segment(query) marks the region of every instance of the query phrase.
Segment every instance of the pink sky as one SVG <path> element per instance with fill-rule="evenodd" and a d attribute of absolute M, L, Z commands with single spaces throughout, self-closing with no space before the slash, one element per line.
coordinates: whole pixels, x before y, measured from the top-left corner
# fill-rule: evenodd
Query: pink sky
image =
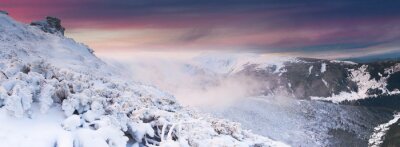
<path fill-rule="evenodd" d="M 361 56 L 360 51 L 372 53 L 384 53 L 400 51 L 395 49 L 400 39 L 400 14 L 396 3 L 377 3 L 373 1 L 357 2 L 339 1 L 335 3 L 323 3 L 315 2 L 305 3 L 287 2 L 289 3 L 255 0 L 251 0 L 247 2 L 232 0 L 190 2 L 181 0 L 163 1 L 158 2 L 141 0 L 128 2 L 100 0 L 69 1 L 55 0 L 20 1 L 0 0 L 0 9 L 6 10 L 15 18 L 26 23 L 43 18 L 48 15 L 62 18 L 62 24 L 67 28 L 66 35 L 86 44 L 101 54 L 111 54 L 117 52 L 155 51 L 160 52 L 183 52 L 222 51 L 293 54 L 300 56 L 319 56 L 324 55 L 328 58 L 342 57 L 346 55 L 353 56 Z"/>

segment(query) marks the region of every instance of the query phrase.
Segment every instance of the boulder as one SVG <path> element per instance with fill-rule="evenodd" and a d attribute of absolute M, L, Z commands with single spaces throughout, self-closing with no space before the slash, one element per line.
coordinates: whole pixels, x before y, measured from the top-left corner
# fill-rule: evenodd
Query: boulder
<path fill-rule="evenodd" d="M 6 11 L 0 10 L 0 14 L 4 14 L 7 15 L 10 14 Z"/>
<path fill-rule="evenodd" d="M 45 20 L 37 21 L 31 23 L 30 25 L 39 27 L 39 28 L 45 32 L 55 34 L 59 34 L 64 35 L 65 29 L 62 25 L 61 27 L 61 20 L 55 17 L 53 17 L 48 16 Z"/>

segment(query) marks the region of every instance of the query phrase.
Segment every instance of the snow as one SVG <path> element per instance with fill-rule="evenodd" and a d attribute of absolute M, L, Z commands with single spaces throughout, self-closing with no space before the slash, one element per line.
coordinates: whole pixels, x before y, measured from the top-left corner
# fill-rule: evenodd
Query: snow
<path fill-rule="evenodd" d="M 323 73 L 327 70 L 326 69 L 327 64 L 326 63 L 322 63 L 321 66 L 321 73 Z"/>
<path fill-rule="evenodd" d="M 323 79 L 322 80 L 322 81 L 327 88 L 329 88 L 329 86 L 327 82 Z"/>
<path fill-rule="evenodd" d="M 249 54 L 251 53 L 244 54 L 240 54 L 228 53 L 224 54 L 212 53 L 214 54 L 208 53 L 210 54 L 204 54 L 194 58 L 191 64 L 199 68 L 208 70 L 218 74 L 233 74 L 237 72 L 242 71 L 246 66 L 251 65 L 256 65 L 256 69 L 264 69 L 267 67 L 276 66 L 274 73 L 279 73 L 284 66 L 284 62 L 294 62 L 297 60 L 292 57 L 277 56 L 273 56 L 258 54 Z"/>
<path fill-rule="evenodd" d="M 314 66 L 310 66 L 309 69 L 309 75 L 311 75 L 313 67 Z"/>
<path fill-rule="evenodd" d="M 346 61 L 334 60 L 330 60 L 331 63 L 339 63 L 353 65 L 357 65 L 357 63 L 350 61 Z"/>
<path fill-rule="evenodd" d="M 52 97 L 51 99 L 53 92 L 54 94 L 55 88 L 49 85 L 46 85 L 43 87 L 38 99 L 40 100 L 40 111 L 43 113 L 47 112 L 47 111 L 50 107 L 53 102 L 53 101 Z"/>
<path fill-rule="evenodd" d="M 104 63 L 95 56 L 92 55 L 92 50 L 85 45 L 76 42 L 72 39 L 56 35 L 43 32 L 38 28 L 18 23 L 11 18 L 5 15 L 0 15 L 0 34 L 1 32 L 0 40 L 2 43 L 0 47 L 7 49 L 0 52 L 4 55 L 7 53 L 10 55 L 17 54 L 19 58 L 13 60 L 23 60 L 29 63 L 38 62 L 42 62 L 45 60 L 49 63 L 62 69 L 72 70 L 82 72 L 89 72 L 95 70 L 106 72 L 110 72 L 112 70 L 106 70 L 107 66 L 104 66 Z M 14 49 L 13 53 L 8 51 L 12 48 Z M 43 60 L 37 60 L 39 56 Z M 44 64 L 39 66 L 46 66 L 46 62 Z M 13 43 L 14 41 L 18 41 L 18 43 Z"/>
<path fill-rule="evenodd" d="M 96 57 L 88 47 L 63 36 L 46 33 L 37 28 L 19 23 L 5 15 L 0 15 L 0 67 L 2 74 L 0 81 L 0 119 L 2 123 L 0 127 L 0 146 L 71 146 L 102 146 L 125 147 L 128 142 L 132 145 L 161 146 L 179 145 L 184 146 L 209 146 L 226 144 L 234 146 L 250 146 L 260 144 L 266 146 L 285 146 L 285 144 L 252 133 L 243 129 L 236 123 L 214 118 L 183 107 L 178 104 L 173 96 L 154 87 L 133 82 L 122 78 L 119 73 Z"/>
<path fill-rule="evenodd" d="M 0 119 L 1 123 L 0 128 L 0 146 L 19 146 L 23 147 L 27 146 L 34 147 L 47 147 L 54 146 L 58 138 L 65 140 L 68 138 L 60 137 L 66 134 L 71 134 L 61 128 L 60 123 L 64 118 L 63 114 L 60 109 L 54 108 L 50 109 L 46 114 L 38 113 L 39 111 L 38 106 L 35 106 L 36 111 L 32 114 L 31 118 L 25 117 L 21 118 L 17 118 L 9 115 L 6 109 L 0 109 Z"/>
<path fill-rule="evenodd" d="M 66 119 L 65 119 L 61 125 L 65 130 L 70 131 L 74 130 L 80 126 L 82 125 L 82 120 L 81 122 L 80 116 L 76 115 L 72 115 L 70 116 Z"/>
<path fill-rule="evenodd" d="M 129 134 L 135 138 L 135 140 L 137 140 L 141 142 L 143 138 L 145 135 L 149 135 L 150 137 L 154 137 L 154 133 L 155 133 L 153 129 L 152 128 L 151 124 L 147 123 L 135 123 L 133 124 L 129 124 L 128 127 L 129 127 L 128 130 Z"/>
<path fill-rule="evenodd" d="M 358 90 L 357 92 L 353 91 L 347 92 L 343 91 L 338 94 L 333 94 L 332 96 L 328 97 L 311 97 L 311 99 L 315 100 L 319 100 L 330 101 L 335 103 L 339 103 L 345 101 L 350 101 L 368 98 L 372 97 L 372 98 L 377 96 L 375 95 L 369 95 L 368 92 L 369 89 L 380 89 L 384 92 L 382 93 L 391 94 L 396 94 L 396 92 L 390 92 L 386 87 L 387 83 L 386 82 L 387 77 L 383 77 L 378 81 L 372 78 L 371 77 L 371 76 L 367 70 L 368 65 L 364 65 L 356 69 L 351 69 L 349 70 L 351 74 L 349 78 L 357 84 Z"/>
<path fill-rule="evenodd" d="M 384 137 L 386 133 L 389 129 L 389 127 L 397 122 L 400 118 L 400 113 L 396 113 L 395 115 L 394 113 L 393 119 L 386 123 L 380 125 L 374 128 L 374 131 L 370 138 L 368 142 L 369 142 L 369 147 L 379 147 L 383 142 Z"/>

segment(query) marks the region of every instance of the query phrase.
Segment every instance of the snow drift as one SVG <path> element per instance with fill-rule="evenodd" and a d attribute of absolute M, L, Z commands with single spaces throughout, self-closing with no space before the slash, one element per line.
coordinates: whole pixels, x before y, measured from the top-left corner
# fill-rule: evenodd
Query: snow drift
<path fill-rule="evenodd" d="M 286 146 L 285 144 L 257 135 L 242 129 L 239 124 L 206 116 L 180 106 L 172 96 L 153 87 L 127 81 L 106 64 L 93 55 L 93 51 L 86 46 L 63 36 L 59 33 L 44 32 L 43 28 L 22 24 L 15 21 L 6 14 L 0 13 L 0 119 L 1 123 L 0 132 L 1 146 L 110 146 L 123 147 L 127 145 L 136 146 L 269 146 Z"/>

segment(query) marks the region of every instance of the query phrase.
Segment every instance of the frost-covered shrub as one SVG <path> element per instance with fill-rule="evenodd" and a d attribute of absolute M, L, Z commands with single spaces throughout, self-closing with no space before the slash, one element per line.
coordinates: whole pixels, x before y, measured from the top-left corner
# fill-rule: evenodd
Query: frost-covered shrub
<path fill-rule="evenodd" d="M 150 137 L 154 137 L 154 131 L 151 125 L 152 124 L 146 123 L 136 123 L 130 122 L 132 123 L 128 123 L 128 132 L 131 136 L 136 142 L 141 143 L 143 139 L 146 141 L 147 141 L 145 137 L 146 136 Z"/>
<path fill-rule="evenodd" d="M 227 120 L 214 120 L 211 122 L 214 129 L 218 134 L 222 134 L 229 135 L 233 137 L 238 140 L 242 140 L 243 139 L 243 135 L 241 133 L 242 130 L 241 129 L 240 124 L 226 121 Z"/>
<path fill-rule="evenodd" d="M 31 90 L 27 87 L 26 83 L 21 81 L 16 81 L 13 86 L 11 90 L 11 91 L 8 92 L 12 94 L 5 98 L 4 102 L 5 106 L 5 108 L 15 116 L 18 117 L 22 117 L 26 111 L 27 111 L 30 109 L 32 101 L 32 94 Z"/>
<path fill-rule="evenodd" d="M 38 99 L 40 106 L 40 111 L 43 113 L 47 112 L 47 111 L 53 103 L 53 101 L 52 97 L 53 97 L 55 93 L 55 89 L 52 85 L 48 85 L 46 84 L 41 88 L 40 93 Z"/>
<path fill-rule="evenodd" d="M 4 100 L 8 98 L 8 95 L 6 90 L 1 86 L 0 87 L 0 108 L 4 106 Z"/>
<path fill-rule="evenodd" d="M 79 115 L 73 115 L 69 116 L 67 119 L 66 118 L 62 124 L 61 124 L 64 129 L 68 131 L 70 131 L 74 130 L 80 126 L 82 125 L 82 123 L 81 119 Z"/>

